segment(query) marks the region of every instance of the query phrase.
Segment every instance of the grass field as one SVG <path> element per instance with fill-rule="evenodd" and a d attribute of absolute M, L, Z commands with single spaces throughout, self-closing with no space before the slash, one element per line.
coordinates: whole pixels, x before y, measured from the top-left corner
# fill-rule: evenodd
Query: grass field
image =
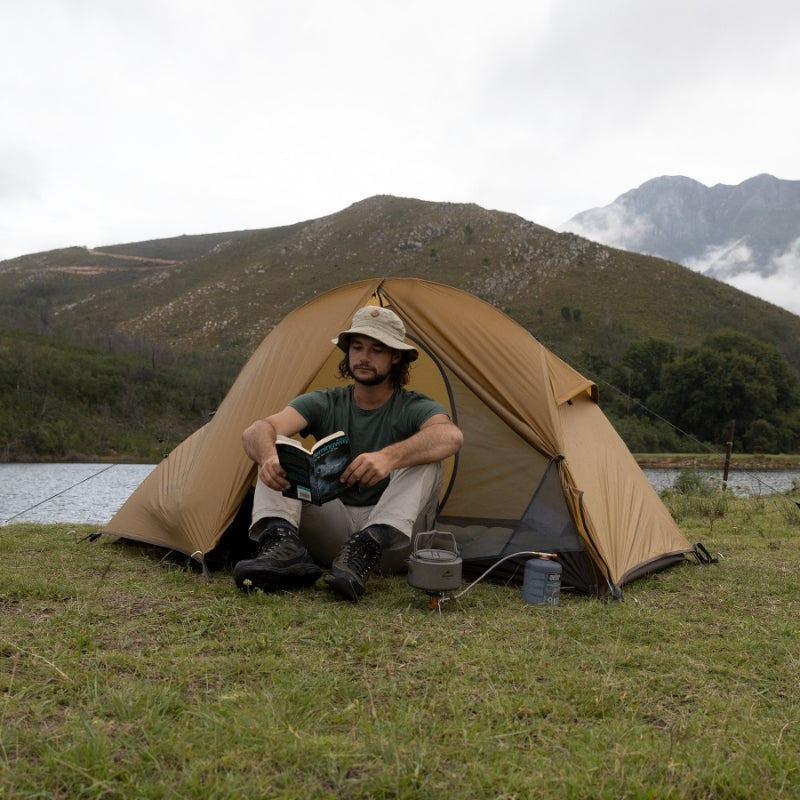
<path fill-rule="evenodd" d="M 519 587 L 480 584 L 437 614 L 403 576 L 371 579 L 365 599 L 358 606 L 333 602 L 323 584 L 297 593 L 242 595 L 225 572 L 214 573 L 209 583 L 196 568 L 164 558 L 163 552 L 110 539 L 84 541 L 92 527 L 13 525 L 0 533 L 0 798 L 614 798 L 795 798 L 800 796 L 800 510 L 788 496 L 740 499 L 714 492 L 665 499 L 690 541 L 701 541 L 720 561 L 712 565 L 684 564 L 627 585 L 621 604 L 564 594 L 558 607 L 526 605 Z"/>

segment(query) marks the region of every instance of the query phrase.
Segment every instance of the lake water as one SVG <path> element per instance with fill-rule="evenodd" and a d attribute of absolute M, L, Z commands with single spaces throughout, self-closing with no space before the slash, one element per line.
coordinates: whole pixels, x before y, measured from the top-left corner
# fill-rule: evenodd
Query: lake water
<path fill-rule="evenodd" d="M 154 469 L 154 465 L 62 464 L 0 464 L 0 525 L 16 522 L 106 524 L 144 478 Z M 794 482 L 800 481 L 800 471 L 772 471 L 750 472 L 730 471 L 728 486 L 738 494 L 767 494 L 792 490 Z M 659 491 L 671 487 L 680 469 L 644 469 L 645 473 L 653 486 Z M 721 482 L 721 471 L 699 471 Z"/>
<path fill-rule="evenodd" d="M 800 471 L 794 470 L 765 470 L 748 472 L 736 470 L 730 470 L 728 477 L 727 486 L 736 494 L 742 496 L 777 493 L 793 490 L 795 483 L 800 483 Z M 676 478 L 683 470 L 678 468 L 662 469 L 652 469 L 648 468 L 643 470 L 648 479 L 658 492 L 672 487 Z M 697 473 L 722 485 L 723 470 L 707 470 L 697 469 Z"/>
<path fill-rule="evenodd" d="M 100 524 L 107 523 L 144 478 L 154 469 L 154 465 L 66 464 L 38 464 L 0 464 L 0 524 L 19 522 L 53 523 L 58 522 Z"/>

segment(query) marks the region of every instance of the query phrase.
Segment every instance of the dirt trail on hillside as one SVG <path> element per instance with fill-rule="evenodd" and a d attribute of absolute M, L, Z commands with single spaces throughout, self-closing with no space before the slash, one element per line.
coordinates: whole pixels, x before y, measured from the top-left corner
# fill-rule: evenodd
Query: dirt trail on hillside
<path fill-rule="evenodd" d="M 107 251 L 87 248 L 87 252 L 91 255 L 109 257 L 122 260 L 170 265 L 180 264 L 183 261 L 177 260 L 162 259 L 153 257 L 136 256 L 113 253 Z"/>

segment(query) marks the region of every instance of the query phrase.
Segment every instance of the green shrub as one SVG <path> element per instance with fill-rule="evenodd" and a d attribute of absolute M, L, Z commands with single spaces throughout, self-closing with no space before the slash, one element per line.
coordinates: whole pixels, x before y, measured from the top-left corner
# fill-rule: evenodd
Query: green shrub
<path fill-rule="evenodd" d="M 674 481 L 672 491 L 681 495 L 691 495 L 710 496 L 720 491 L 720 485 L 713 479 L 695 469 L 683 469 L 678 475 Z"/>
<path fill-rule="evenodd" d="M 675 480 L 672 489 L 662 492 L 662 498 L 673 517 L 679 524 L 693 519 L 706 521 L 711 529 L 715 520 L 725 517 L 732 494 L 724 489 L 720 481 L 712 478 L 695 469 L 681 470 Z"/>

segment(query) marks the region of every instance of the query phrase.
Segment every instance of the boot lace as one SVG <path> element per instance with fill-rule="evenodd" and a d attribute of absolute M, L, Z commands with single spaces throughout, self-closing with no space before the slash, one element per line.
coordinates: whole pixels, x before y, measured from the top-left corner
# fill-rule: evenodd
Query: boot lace
<path fill-rule="evenodd" d="M 363 583 L 380 558 L 382 551 L 382 547 L 366 529 L 351 537 L 345 544 L 341 562 Z"/>
<path fill-rule="evenodd" d="M 298 536 L 292 531 L 286 528 L 280 527 L 275 527 L 264 532 L 259 543 L 258 558 L 286 558 L 296 556 L 299 550 L 302 546 Z"/>

